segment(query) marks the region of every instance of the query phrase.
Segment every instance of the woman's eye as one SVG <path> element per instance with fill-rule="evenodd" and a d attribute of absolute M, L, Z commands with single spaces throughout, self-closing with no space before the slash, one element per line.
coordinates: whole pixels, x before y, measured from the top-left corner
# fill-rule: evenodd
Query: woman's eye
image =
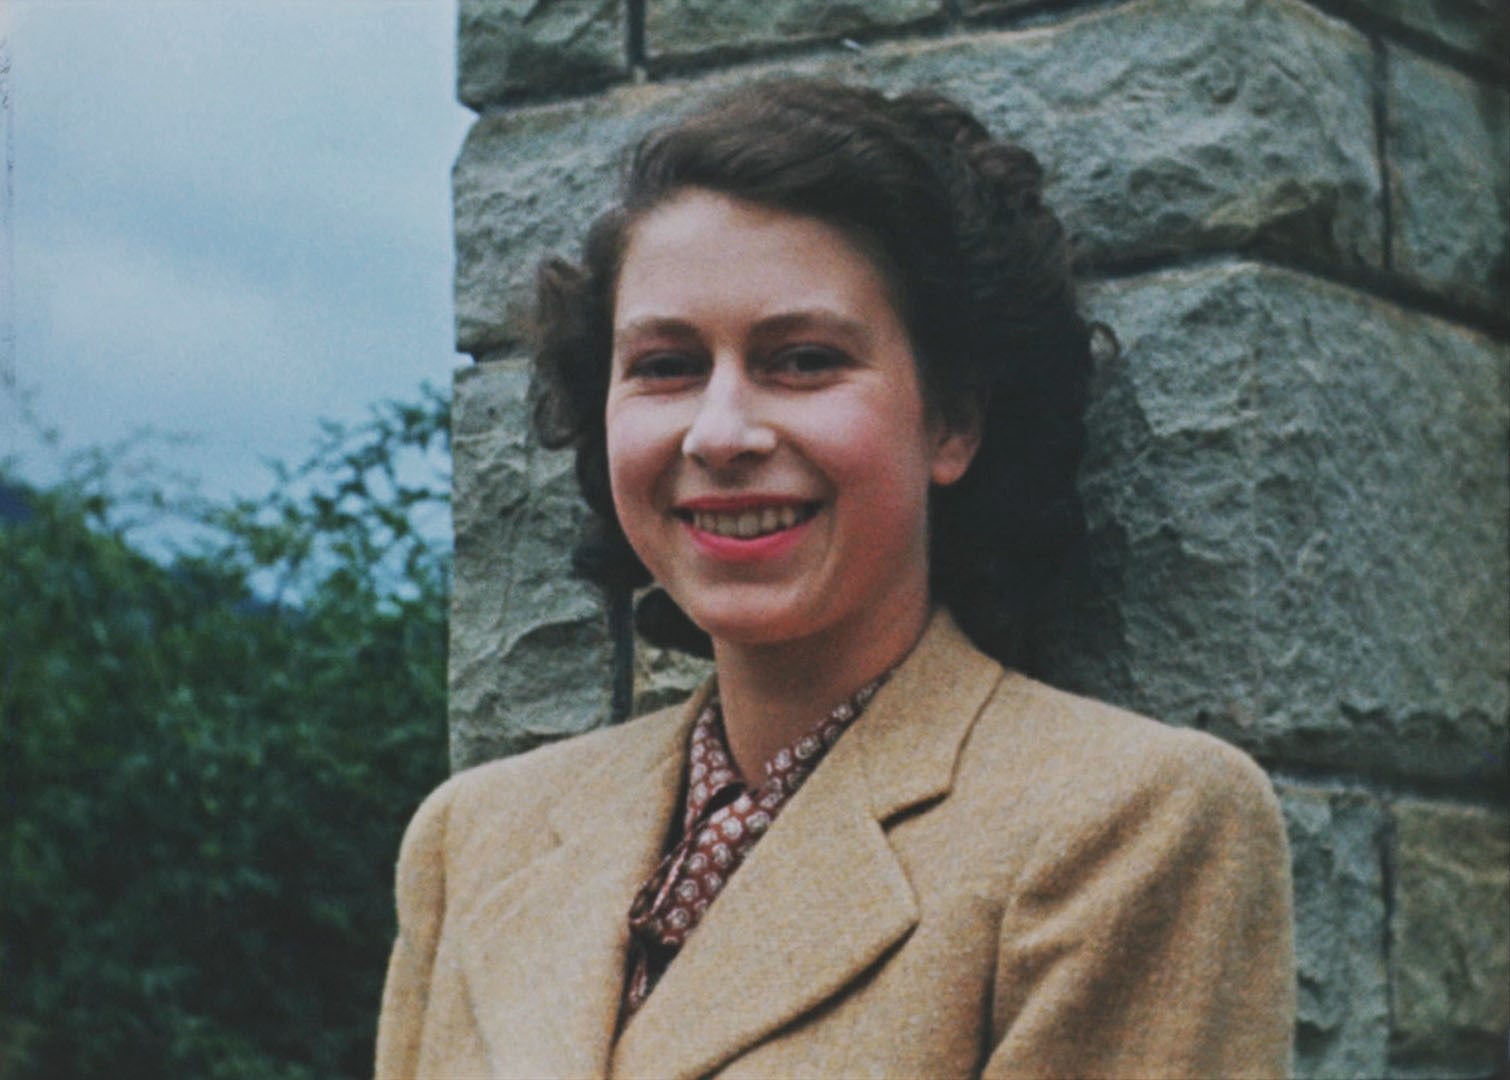
<path fill-rule="evenodd" d="M 842 367 L 846 361 L 844 355 L 831 349 L 816 347 L 796 347 L 779 351 L 772 357 L 770 366 L 776 373 L 801 378 L 809 378 L 828 374 Z"/>
<path fill-rule="evenodd" d="M 683 379 L 700 374 L 702 367 L 701 361 L 692 356 L 675 353 L 652 353 L 634 360 L 628 366 L 628 374 L 634 378 L 654 381 Z"/>

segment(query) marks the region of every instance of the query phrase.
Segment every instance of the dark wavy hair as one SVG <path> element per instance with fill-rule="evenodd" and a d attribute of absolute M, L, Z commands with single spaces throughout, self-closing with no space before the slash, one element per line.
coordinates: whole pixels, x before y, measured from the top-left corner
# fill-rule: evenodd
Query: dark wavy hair
<path fill-rule="evenodd" d="M 613 592 L 648 586 L 651 579 L 621 530 L 611 502 L 604 421 L 616 281 L 634 222 L 681 190 L 697 187 L 825 221 L 846 233 L 874 260 L 891 286 L 912 341 L 926 404 L 948 423 L 980 422 L 982 439 L 975 459 L 959 483 L 932 491 L 930 506 L 930 577 L 932 592 L 980 648 L 1008 664 L 1031 668 L 1031 632 L 1066 561 L 1085 533 L 1084 516 L 1075 483 L 1085 444 L 1084 417 L 1092 368 L 1092 329 L 1077 309 L 1064 230 L 1041 199 L 1042 169 L 1030 151 L 993 137 L 966 108 L 933 92 L 909 92 L 891 98 L 871 89 L 807 79 L 779 79 L 741 87 L 692 115 L 645 136 L 626 161 L 619 203 L 596 220 L 587 234 L 580 262 L 551 258 L 539 268 L 535 327 L 536 431 L 543 445 L 575 449 L 577 479 L 592 514 L 573 561 L 578 574 Z M 709 639 L 657 588 L 641 598 L 635 621 L 646 640 L 709 656 Z"/>

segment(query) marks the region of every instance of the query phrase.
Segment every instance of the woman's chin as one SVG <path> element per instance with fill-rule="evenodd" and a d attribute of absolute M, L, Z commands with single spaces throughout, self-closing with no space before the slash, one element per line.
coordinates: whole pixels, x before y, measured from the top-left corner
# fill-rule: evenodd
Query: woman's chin
<path fill-rule="evenodd" d="M 769 647 L 792 643 L 809 637 L 818 630 L 811 618 L 787 608 L 768 610 L 757 607 L 743 606 L 735 610 L 696 608 L 688 612 L 693 621 L 712 639 L 716 647 L 721 645 L 742 648 Z"/>

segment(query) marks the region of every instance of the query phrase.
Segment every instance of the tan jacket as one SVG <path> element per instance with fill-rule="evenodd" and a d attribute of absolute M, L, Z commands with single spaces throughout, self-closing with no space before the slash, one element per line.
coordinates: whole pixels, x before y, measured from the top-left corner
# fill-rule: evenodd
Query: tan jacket
<path fill-rule="evenodd" d="M 1168 727 L 1004 672 L 942 616 L 788 806 L 720 896 L 642 1009 L 615 1041 L 631 897 L 655 866 L 678 802 L 693 703 L 457 775 L 427 800 L 408 829 L 398 868 L 399 935 L 390 964 L 378 1039 L 378 1077 L 496 1077 L 1203 1076 L 1276 1075 L 1288 1070 L 1293 1009 L 1290 883 L 1284 833 L 1269 782 L 1247 757 L 1211 736 Z"/>

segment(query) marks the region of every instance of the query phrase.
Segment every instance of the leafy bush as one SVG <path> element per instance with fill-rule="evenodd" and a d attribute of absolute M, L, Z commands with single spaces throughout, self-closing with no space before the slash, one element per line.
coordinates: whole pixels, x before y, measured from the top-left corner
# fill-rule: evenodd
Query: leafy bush
<path fill-rule="evenodd" d="M 27 491 L 30 518 L 0 529 L 0 1077 L 336 1077 L 368 1074 L 383 968 L 392 934 L 391 869 L 403 825 L 419 801 L 445 774 L 445 652 L 448 552 L 414 524 L 418 514 L 445 501 L 443 479 L 405 485 L 405 457 L 446 445 L 446 402 L 429 390 L 418 405 L 382 405 L 355 431 L 328 425 L 317 453 L 264 499 L 193 510 L 203 539 L 165 565 L 138 553 L 123 522 L 176 503 L 159 490 L 126 506 L 101 482 L 110 470 L 84 469 L 53 491 Z"/>

